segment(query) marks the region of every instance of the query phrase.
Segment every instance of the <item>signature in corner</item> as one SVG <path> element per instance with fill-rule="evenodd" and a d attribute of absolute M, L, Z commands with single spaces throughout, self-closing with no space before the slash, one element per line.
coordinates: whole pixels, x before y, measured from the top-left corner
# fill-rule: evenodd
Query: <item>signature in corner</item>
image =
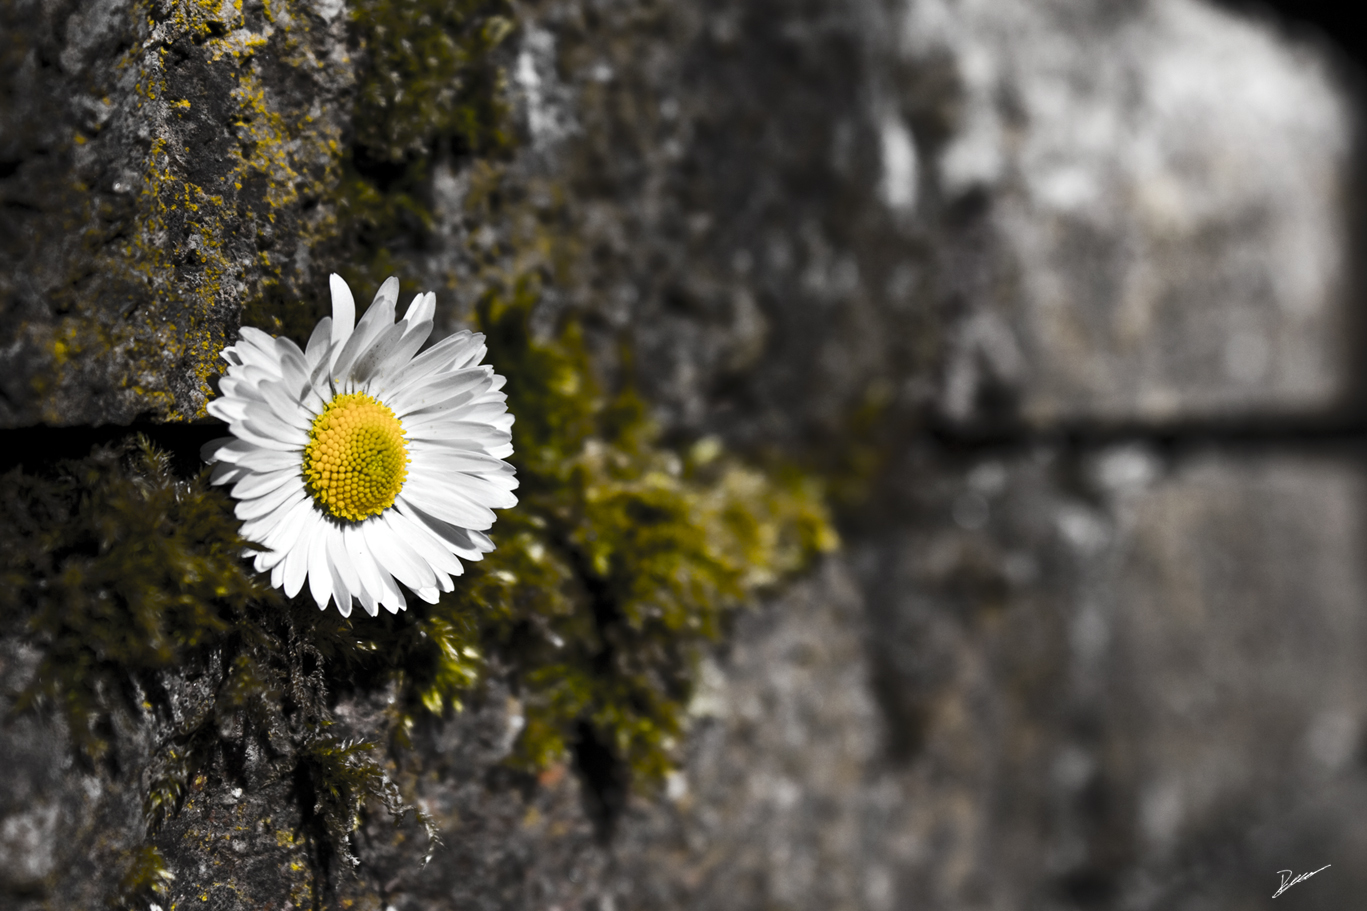
<path fill-rule="evenodd" d="M 1292 878 L 1293 870 L 1284 870 L 1278 871 L 1281 881 L 1280 887 L 1272 897 L 1276 898 L 1292 886 L 1305 880 L 1326 869 L 1332 865 L 1326 865 L 1317 870 L 1301 874 Z"/>

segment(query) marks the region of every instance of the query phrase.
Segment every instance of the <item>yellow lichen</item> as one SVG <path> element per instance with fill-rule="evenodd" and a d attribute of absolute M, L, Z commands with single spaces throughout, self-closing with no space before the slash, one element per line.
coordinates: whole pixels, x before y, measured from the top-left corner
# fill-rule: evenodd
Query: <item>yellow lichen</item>
<path fill-rule="evenodd" d="M 299 280 L 289 255 L 265 255 L 251 247 L 252 228 L 278 236 L 287 250 L 311 246 L 331 235 L 337 225 L 329 205 L 301 211 L 303 196 L 323 200 L 337 180 L 340 146 L 334 121 L 320 117 L 313 97 L 282 99 L 266 88 L 258 54 L 315 72 L 320 61 L 307 49 L 309 33 L 322 27 L 291 2 L 272 2 L 266 22 L 259 12 L 246 14 L 240 0 L 184 0 L 156 6 L 143 0 L 145 28 L 118 64 L 133 74 L 123 99 L 106 97 L 104 105 L 134 119 L 151 135 L 136 179 L 121 178 L 114 193 L 134 193 L 128 210 L 111 209 L 107 198 L 73 188 L 73 202 L 91 210 L 72 219 L 73 230 L 83 233 L 101 282 L 99 295 L 60 303 L 63 318 L 27 329 L 32 342 L 49 353 L 54 370 L 40 372 L 33 385 L 45 420 L 65 420 L 61 393 L 71 369 L 126 375 L 138 383 L 114 381 L 112 389 L 145 389 L 133 409 L 171 419 L 201 417 L 227 336 L 234 308 L 274 286 Z M 169 50 L 194 47 L 194 65 L 211 69 L 210 85 L 231 85 L 224 98 L 180 98 L 171 88 L 174 67 L 186 65 Z M 208 167 L 186 144 L 184 130 L 204 130 L 194 117 L 216 117 L 226 101 L 231 136 L 217 139 Z M 78 133 L 73 146 L 102 139 Z M 121 229 L 108 227 L 116 212 Z"/>

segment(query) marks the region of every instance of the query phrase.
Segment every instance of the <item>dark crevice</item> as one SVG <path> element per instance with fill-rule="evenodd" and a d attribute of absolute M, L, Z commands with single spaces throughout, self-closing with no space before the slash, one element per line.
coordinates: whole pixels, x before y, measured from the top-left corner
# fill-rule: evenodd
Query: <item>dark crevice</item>
<path fill-rule="evenodd" d="M 227 427 L 218 421 L 199 423 L 159 423 L 138 421 L 127 425 L 111 425 L 56 427 L 42 425 L 0 429 L 0 473 L 22 466 L 28 473 L 43 473 L 60 460 L 86 457 L 93 448 L 118 442 L 134 434 L 143 434 L 156 446 L 170 455 L 175 472 L 182 477 L 192 477 L 204 466 L 199 451 L 205 443 L 227 435 Z"/>
<path fill-rule="evenodd" d="M 948 452 L 970 456 L 990 453 L 1023 451 L 1043 447 L 1082 452 L 1124 445 L 1146 445 L 1177 455 L 1204 449 L 1260 450 L 1367 444 L 1367 418 L 1354 416 L 1340 419 L 1289 416 L 1282 418 L 1256 418 L 1246 419 L 1213 417 L 1163 422 L 1086 420 L 1038 427 L 1020 424 L 975 427 L 930 420 L 922 428 L 921 438 Z"/>
<path fill-rule="evenodd" d="M 593 823 L 597 837 L 604 844 L 610 842 L 626 802 L 628 783 L 625 765 L 592 725 L 585 720 L 577 724 L 573 752 L 574 768 L 584 785 L 583 798 L 585 812 Z"/>
<path fill-rule="evenodd" d="M 301 814 L 299 833 L 305 836 L 311 849 L 313 897 L 314 911 L 319 911 L 330 906 L 325 900 L 324 893 L 330 892 L 330 879 L 328 874 L 336 857 L 328 833 L 326 821 L 317 809 L 318 802 L 313 771 L 306 762 L 296 764 L 293 774 L 293 792 L 297 796 Z"/>
<path fill-rule="evenodd" d="M 577 722 L 572 747 L 574 769 L 581 781 L 585 812 L 592 822 L 598 839 L 605 844 L 610 842 L 626 801 L 630 778 L 626 762 L 592 724 L 585 719 Z M 571 564 L 589 599 L 600 644 L 591 661 L 595 672 L 605 677 L 612 677 L 616 663 L 613 630 L 625 621 L 625 616 L 608 580 L 595 572 L 583 550 L 570 542 L 567 535 L 559 535 L 556 541 Z"/>
<path fill-rule="evenodd" d="M 1367 62 L 1367 31 L 1360 27 L 1361 10 L 1356 4 L 1335 0 L 1216 0 L 1216 4 L 1249 15 L 1269 17 L 1281 23 L 1294 34 L 1299 33 L 1335 46 L 1348 57 L 1359 63 Z"/>

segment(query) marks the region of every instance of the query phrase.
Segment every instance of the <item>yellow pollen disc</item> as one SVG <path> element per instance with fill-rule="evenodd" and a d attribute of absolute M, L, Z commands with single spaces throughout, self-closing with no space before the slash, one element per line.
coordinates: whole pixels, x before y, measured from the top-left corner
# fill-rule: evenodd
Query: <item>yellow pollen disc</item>
<path fill-rule="evenodd" d="M 406 478 L 408 459 L 402 425 L 390 409 L 365 393 L 354 393 L 334 397 L 315 419 L 310 430 L 310 441 L 304 452 L 303 476 L 317 503 L 335 517 L 357 522 L 381 513 L 392 505 Z"/>

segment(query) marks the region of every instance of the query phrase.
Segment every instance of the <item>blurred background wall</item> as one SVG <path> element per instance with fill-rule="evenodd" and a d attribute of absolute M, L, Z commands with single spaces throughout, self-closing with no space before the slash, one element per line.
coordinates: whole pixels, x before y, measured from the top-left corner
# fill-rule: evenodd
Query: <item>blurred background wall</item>
<path fill-rule="evenodd" d="M 497 776 L 511 713 L 495 698 L 451 721 L 430 748 L 448 757 L 422 799 L 459 806 L 462 821 L 431 868 L 395 849 L 363 855 L 376 884 L 357 907 L 625 909 L 1270 909 L 1280 870 L 1328 869 L 1276 899 L 1278 908 L 1351 908 L 1367 888 L 1367 688 L 1367 552 L 1362 291 L 1360 42 L 1329 7 L 1285 9 L 1179 0 L 763 0 L 635 3 L 553 0 L 522 6 L 504 70 L 524 135 L 513 170 L 568 187 L 568 215 L 591 258 L 576 286 L 548 290 L 541 317 L 585 313 L 603 372 L 630 374 L 672 440 L 715 434 L 742 452 L 781 454 L 825 476 L 845 546 L 783 594 L 739 618 L 730 640 L 702 663 L 682 765 L 661 796 L 632 798 L 607 842 L 593 836 L 574 774 L 512 784 Z M 52 392 L 24 334 L 44 321 L 57 251 L 37 244 L 45 206 L 23 196 L 41 154 L 33 105 L 82 72 L 60 54 L 112 57 L 121 5 L 11 4 L 47 56 L 10 67 L 0 159 L 8 346 L 0 351 L 6 423 L 126 424 L 143 406 L 102 389 L 104 366 Z M 54 795 L 79 795 L 77 778 L 46 773 L 15 780 L 0 807 L 0 905 L 30 908 L 55 900 L 64 828 Z M 346 97 L 343 7 L 318 0 L 311 53 L 340 75 L 323 87 Z M 450 218 L 469 189 L 459 167 L 435 168 L 432 195 L 441 230 L 462 244 L 477 230 Z M 5 736 L 15 767 L 60 766 L 60 736 L 17 727 Z M 459 273 L 440 248 L 404 260 L 421 277 Z M 177 403 L 190 400 L 175 363 L 147 369 Z M 227 290 L 214 311 L 231 330 L 242 304 Z M 266 907 L 262 902 L 215 892 L 214 907 Z M 621 364 L 610 340 L 624 332 L 637 354 Z M 190 851 L 176 888 L 197 881 Z"/>
<path fill-rule="evenodd" d="M 745 625 L 704 710 L 678 815 L 654 811 L 636 821 L 649 845 L 625 879 L 631 907 L 671 901 L 681 907 L 1050 908 L 1272 908 L 1280 870 L 1333 867 L 1275 900 L 1305 908 L 1350 907 L 1362 889 L 1354 862 L 1364 850 L 1362 344 L 1360 250 L 1360 103 L 1355 32 L 1324 10 L 1199 4 L 911 2 L 811 11 L 830 37 L 846 32 L 851 103 L 827 103 L 829 133 L 811 144 L 864 193 L 854 218 L 772 230 L 753 258 L 793 284 L 756 295 L 780 342 L 733 419 L 703 412 L 735 434 L 786 432 L 756 401 L 816 424 L 813 437 L 880 452 L 876 481 L 846 515 L 847 550 L 817 579 Z M 742 34 L 814 37 L 788 7 L 766 9 Z M 827 417 L 822 405 L 858 388 L 875 416 L 855 430 Z"/>

